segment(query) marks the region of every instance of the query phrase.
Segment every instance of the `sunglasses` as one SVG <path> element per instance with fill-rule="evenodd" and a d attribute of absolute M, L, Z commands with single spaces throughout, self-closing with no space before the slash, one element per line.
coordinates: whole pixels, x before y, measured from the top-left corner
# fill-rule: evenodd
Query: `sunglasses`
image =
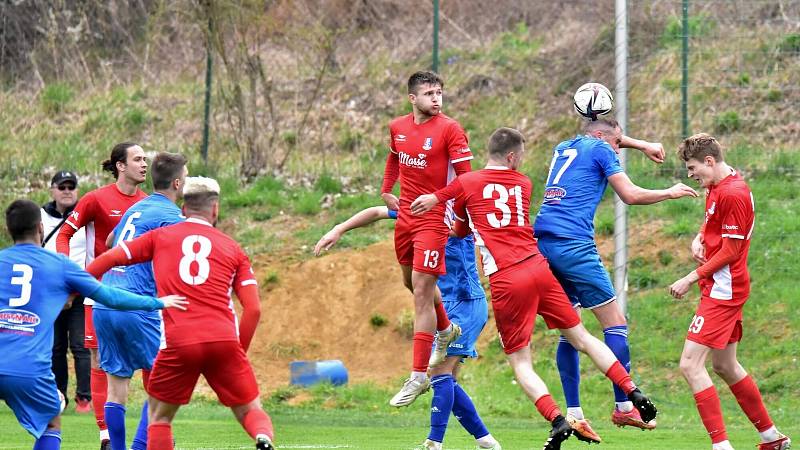
<path fill-rule="evenodd" d="M 74 185 L 60 185 L 56 188 L 60 191 L 68 190 L 70 191 L 74 191 L 76 188 L 76 186 Z"/>

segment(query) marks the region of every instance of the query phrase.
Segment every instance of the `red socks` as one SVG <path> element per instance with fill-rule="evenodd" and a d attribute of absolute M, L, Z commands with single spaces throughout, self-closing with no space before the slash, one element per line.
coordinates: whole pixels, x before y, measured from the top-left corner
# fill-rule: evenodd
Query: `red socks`
<path fill-rule="evenodd" d="M 550 394 L 547 394 L 542 396 L 536 400 L 535 405 L 540 414 L 549 422 L 552 422 L 557 416 L 562 414 L 560 409 L 556 403 L 553 400 Z"/>
<path fill-rule="evenodd" d="M 434 341 L 434 336 L 432 333 L 422 332 L 415 332 L 413 338 L 413 371 L 420 372 L 427 372 L 429 361 L 432 350 L 432 345 Z"/>
<path fill-rule="evenodd" d="M 148 427 L 147 448 L 149 450 L 173 450 L 173 439 L 172 435 L 171 424 L 161 422 L 151 423 Z"/>
<path fill-rule="evenodd" d="M 264 411 L 260 409 L 252 409 L 246 413 L 243 418 L 242 424 L 246 432 L 254 439 L 260 434 L 264 434 L 268 436 L 270 440 L 274 440 L 274 429 L 269 415 Z"/>
<path fill-rule="evenodd" d="M 92 399 L 92 403 L 97 424 L 99 429 L 103 430 L 107 429 L 105 421 L 104 409 L 107 398 L 107 376 L 105 372 L 100 369 L 91 368 L 90 373 L 90 388 Z"/>
<path fill-rule="evenodd" d="M 449 327 L 451 322 L 448 317 L 445 309 L 443 303 L 438 303 L 438 304 L 434 302 L 435 309 L 437 322 L 437 331 L 441 331 L 445 330 Z"/>
<path fill-rule="evenodd" d="M 625 392 L 625 394 L 629 394 L 637 388 L 632 381 L 628 373 L 619 361 L 615 361 L 604 375 Z"/>
<path fill-rule="evenodd" d="M 702 421 L 711 439 L 712 443 L 718 443 L 728 439 L 723 419 L 719 397 L 715 387 L 712 386 L 693 395 Z"/>
<path fill-rule="evenodd" d="M 760 392 L 756 384 L 750 375 L 746 375 L 743 379 L 729 387 L 743 411 L 754 425 L 758 432 L 763 432 L 774 425 L 766 409 Z"/>

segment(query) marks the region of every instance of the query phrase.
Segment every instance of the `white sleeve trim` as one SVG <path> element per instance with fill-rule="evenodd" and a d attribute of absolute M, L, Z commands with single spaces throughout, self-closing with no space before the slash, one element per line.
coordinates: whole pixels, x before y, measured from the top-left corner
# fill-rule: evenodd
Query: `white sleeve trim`
<path fill-rule="evenodd" d="M 744 235 L 734 234 L 722 234 L 721 237 L 725 238 L 725 237 L 729 238 L 738 239 L 745 239 L 745 237 Z"/>
<path fill-rule="evenodd" d="M 257 281 L 253 279 L 249 279 L 241 282 L 241 286 L 256 285 L 257 285 Z"/>
<path fill-rule="evenodd" d="M 77 231 L 80 229 L 78 228 L 73 224 L 69 221 L 64 222 L 66 223 L 72 227 L 75 231 Z"/>
<path fill-rule="evenodd" d="M 129 249 L 125 243 L 125 241 L 120 241 L 118 245 L 122 248 L 126 255 L 129 260 L 132 259 L 132 256 Z"/>
<path fill-rule="evenodd" d="M 456 163 L 464 161 L 473 159 L 473 156 L 472 155 L 465 157 L 456 159 L 449 161 L 452 163 Z"/>

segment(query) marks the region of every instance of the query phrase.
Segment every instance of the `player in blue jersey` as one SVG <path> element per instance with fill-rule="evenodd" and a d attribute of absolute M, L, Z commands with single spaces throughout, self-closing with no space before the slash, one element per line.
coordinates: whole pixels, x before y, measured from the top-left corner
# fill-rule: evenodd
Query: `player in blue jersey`
<path fill-rule="evenodd" d="M 0 364 L 0 399 L 4 400 L 15 414 L 20 424 L 36 438 L 34 450 L 51 450 L 61 448 L 60 415 L 63 399 L 57 388 L 52 368 L 53 323 L 74 292 L 116 308 L 154 310 L 170 306 L 185 309 L 182 297 L 168 296 L 160 299 L 135 294 L 101 284 L 64 255 L 57 254 L 40 247 L 43 236 L 40 208 L 29 200 L 15 200 L 5 211 L 6 226 L 14 242 L 13 246 L 0 251 L 0 351 L 4 355 Z"/>
<path fill-rule="evenodd" d="M 106 372 L 108 380 L 108 396 L 104 409 L 112 450 L 126 450 L 125 414 L 130 381 L 134 371 L 141 369 L 143 381 L 146 388 L 149 377 L 149 373 L 159 349 L 161 333 L 161 317 L 157 311 L 123 311 L 98 304 L 92 312 L 99 345 L 100 366 Z M 180 209 L 175 203 L 181 196 L 187 174 L 186 159 L 183 155 L 163 152 L 156 155 L 151 164 L 154 193 L 130 207 L 108 238 L 109 248 L 131 240 L 151 230 L 184 221 Z M 156 295 L 156 288 L 151 263 L 143 263 L 125 267 L 115 267 L 103 276 L 103 283 L 143 295 Z M 148 405 L 145 401 L 137 431 L 130 450 L 145 450 L 147 445 Z"/>
<path fill-rule="evenodd" d="M 421 448 L 437 450 L 441 448 L 451 411 L 468 432 L 474 437 L 479 448 L 500 450 L 501 446 L 489 432 L 480 418 L 470 397 L 456 381 L 459 364 L 466 358 L 477 358 L 476 342 L 488 318 L 488 308 L 484 292 L 476 269 L 474 241 L 470 235 L 463 239 L 449 237 L 445 249 L 445 262 L 448 272 L 439 278 L 437 284 L 448 317 L 461 326 L 462 335 L 446 347 L 437 350 L 447 355 L 443 363 L 431 368 L 431 382 L 434 392 L 432 400 L 430 433 Z M 330 249 L 347 231 L 368 225 L 380 219 L 397 219 L 397 212 L 384 206 L 377 206 L 362 210 L 329 231 L 319 240 L 314 249 L 315 255 L 319 256 L 322 251 Z"/>
<path fill-rule="evenodd" d="M 664 190 L 648 190 L 635 185 L 624 172 L 617 156 L 620 147 L 630 145 L 633 140 L 624 136 L 618 122 L 610 117 L 585 123 L 584 134 L 562 142 L 555 147 L 545 188 L 543 202 L 535 221 L 534 230 L 540 251 L 548 259 L 551 269 L 564 288 L 573 304 L 591 310 L 603 327 L 605 341 L 626 369 L 630 372 L 630 358 L 626 318 L 615 300 L 616 294 L 598 253 L 594 240 L 594 214 L 609 183 L 625 204 L 642 205 L 689 196 L 696 197 L 698 193 L 681 182 Z M 557 363 L 568 408 L 568 414 L 578 419 L 584 419 L 579 396 L 579 365 L 578 352 L 561 336 L 557 352 Z M 616 405 L 611 421 L 619 426 L 631 425 L 644 429 L 654 429 L 655 421 L 645 423 L 622 390 L 614 386 Z M 659 162 L 664 159 L 649 151 L 653 146 L 645 147 L 637 145 L 652 160 Z"/>

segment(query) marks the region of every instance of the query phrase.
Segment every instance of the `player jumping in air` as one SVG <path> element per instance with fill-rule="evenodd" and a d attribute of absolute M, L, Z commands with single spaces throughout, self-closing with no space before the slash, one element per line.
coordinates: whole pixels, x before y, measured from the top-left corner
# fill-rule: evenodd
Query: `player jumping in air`
<path fill-rule="evenodd" d="M 488 317 L 488 309 L 484 292 L 480 282 L 475 263 L 474 238 L 469 235 L 463 238 L 449 237 L 445 249 L 447 273 L 439 277 L 437 283 L 447 315 L 462 328 L 462 335 L 447 346 L 445 362 L 431 369 L 433 391 L 430 434 L 421 447 L 432 450 L 441 449 L 451 412 L 475 439 L 479 449 L 501 450 L 501 446 L 489 432 L 479 415 L 470 397 L 456 380 L 459 364 L 465 358 L 477 358 L 476 344 L 478 337 L 484 327 Z M 347 231 L 367 225 L 382 219 L 397 219 L 397 211 L 390 210 L 385 206 L 363 209 L 326 233 L 316 244 L 314 251 L 317 256 L 324 250 L 331 248 Z M 452 209 L 447 214 L 452 218 Z"/>
<path fill-rule="evenodd" d="M 488 142 L 488 161 L 485 169 L 460 176 L 447 187 L 433 194 L 421 196 L 410 206 L 414 214 L 421 214 L 449 199 L 456 198 L 455 215 L 465 220 L 467 216 L 477 244 L 481 251 L 485 274 L 489 277 L 494 314 L 502 345 L 519 384 L 541 414 L 553 427 L 545 445 L 544 450 L 560 449 L 562 443 L 574 432 L 579 439 L 591 442 L 600 442 L 587 432 L 588 426 L 584 420 L 564 417 L 549 393 L 545 384 L 532 368 L 530 341 L 537 313 L 542 316 L 549 328 L 558 328 L 574 347 L 590 356 L 597 367 L 631 399 L 646 422 L 655 418 L 657 411 L 649 399 L 636 388 L 629 375 L 608 347 L 587 332 L 558 282 L 550 271 L 547 261 L 538 251 L 529 220 L 531 181 L 517 170 L 524 153 L 524 137 L 516 130 L 501 127 L 493 133 Z M 463 236 L 468 230 L 462 221 L 456 223 L 456 233 Z"/>
<path fill-rule="evenodd" d="M 750 281 L 747 260 L 755 220 L 753 196 L 744 179 L 724 161 L 723 149 L 716 139 L 707 134 L 701 133 L 687 138 L 679 147 L 678 155 L 685 163 L 689 176 L 707 190 L 705 221 L 691 245 L 692 256 L 700 264 L 698 268 L 671 285 L 670 292 L 675 298 L 681 299 L 695 282 L 699 283 L 701 294 L 700 303 L 689 327 L 680 361 L 680 368 L 693 393 L 701 419 L 711 439 L 713 450 L 733 450 L 727 437 L 718 394 L 705 367 L 706 359 L 711 355 L 714 370 L 728 386 L 742 409 L 760 434 L 759 450 L 782 450 L 790 448 L 791 440 L 777 430 L 767 411 L 756 383 L 737 360 L 737 348 L 742 336 L 743 307 L 750 295 Z"/>
<path fill-rule="evenodd" d="M 633 184 L 620 165 L 617 154 L 621 146 L 630 146 L 630 141 L 641 142 L 625 137 L 617 122 L 609 117 L 585 123 L 584 134 L 562 142 L 555 147 L 545 188 L 543 202 L 535 220 L 534 231 L 540 250 L 549 262 L 551 269 L 574 305 L 591 310 L 603 328 L 605 341 L 625 368 L 630 372 L 630 357 L 627 321 L 616 300 L 616 294 L 598 253 L 594 239 L 593 217 L 609 183 L 625 204 L 643 205 L 687 196 L 696 197 L 697 193 L 681 182 L 665 190 L 647 190 Z M 569 414 L 579 419 L 584 418 L 579 395 L 580 374 L 578 353 L 566 338 L 559 341 L 556 358 Z M 656 423 L 644 421 L 627 396 L 618 386 L 614 386 L 616 406 L 611 421 L 618 426 L 630 425 L 644 429 L 653 429 Z M 651 159 L 658 162 L 664 159 L 645 150 L 649 147 L 638 145 Z"/>
<path fill-rule="evenodd" d="M 412 372 L 400 391 L 390 400 L 390 405 L 397 407 L 409 405 L 422 393 L 429 389 L 430 383 L 426 373 L 429 366 L 436 366 L 445 359 L 447 346 L 461 334 L 460 328 L 448 319 L 436 285 L 437 277 L 446 273 L 445 248 L 449 232 L 443 205 L 423 217 L 414 217 L 409 210 L 409 205 L 417 196 L 443 188 L 458 174 L 469 172 L 472 157 L 466 134 L 457 121 L 441 113 L 443 81 L 437 74 L 430 72 L 416 72 L 408 79 L 408 97 L 412 107 L 412 113 L 393 119 L 390 124 L 390 152 L 387 159 L 381 196 L 389 209 L 398 211 L 398 219 L 395 229 L 395 251 L 403 273 L 404 284 L 413 294 L 415 307 Z M 399 177 L 401 191 L 399 200 L 391 192 Z M 431 350 L 435 332 L 437 332 L 435 349 Z"/>
<path fill-rule="evenodd" d="M 86 228 L 86 264 L 107 250 L 106 239 L 127 209 L 146 195 L 138 186 L 146 181 L 147 163 L 143 149 L 138 145 L 127 141 L 114 146 L 109 159 L 103 162 L 102 167 L 113 174 L 117 181 L 90 192 L 80 199 L 74 210 L 61 228 L 57 237 L 56 246 L 58 252 L 69 256 L 71 238 L 81 228 Z M 86 297 L 84 301 L 85 311 L 85 347 L 90 350 L 91 364 L 90 387 L 94 412 L 100 433 L 101 450 L 109 449 L 110 441 L 104 415 L 104 409 L 107 398 L 107 376 L 99 366 L 98 345 L 92 319 L 92 299 Z"/>
<path fill-rule="evenodd" d="M 0 251 L 0 350 L 3 356 L 0 366 L 0 399 L 4 400 L 15 414 L 19 422 L 36 440 L 33 450 L 58 450 L 61 444 L 60 415 L 63 403 L 51 367 L 53 324 L 73 291 L 119 309 L 140 309 L 149 311 L 169 307 L 184 309 L 185 302 L 182 297 L 170 296 L 159 299 L 138 295 L 119 289 L 103 286 L 68 258 L 39 247 L 44 236 L 39 207 L 29 200 L 16 200 L 10 204 L 5 213 L 6 226 L 14 242 L 12 247 Z"/>
<path fill-rule="evenodd" d="M 93 312 L 99 347 L 100 365 L 108 377 L 108 399 L 105 405 L 105 418 L 109 433 L 112 450 L 126 450 L 125 425 L 126 406 L 130 381 L 134 371 L 141 369 L 144 387 L 148 382 L 151 368 L 159 348 L 160 340 L 161 318 L 157 312 L 137 311 L 122 311 L 96 304 Z M 152 160 L 150 170 L 155 192 L 129 208 L 106 241 L 112 242 L 129 241 L 153 229 L 184 221 L 180 208 L 174 203 L 181 197 L 187 172 L 186 159 L 181 154 L 160 153 Z M 103 283 L 143 295 L 156 295 L 156 288 L 151 264 L 143 263 L 127 267 L 114 267 L 102 277 Z M 147 424 L 148 404 L 145 400 L 136 434 L 130 450 L 145 450 L 147 441 Z"/>
<path fill-rule="evenodd" d="M 169 310 L 163 314 L 162 344 L 154 363 L 147 389 L 149 396 L 148 450 L 173 450 L 172 422 L 181 405 L 188 404 L 199 376 L 203 375 L 222 403 L 230 408 L 241 425 L 256 442 L 256 449 L 271 450 L 274 436 L 271 420 L 261 406 L 255 375 L 246 355 L 260 318 L 260 303 L 256 279 L 247 255 L 235 241 L 214 227 L 219 214 L 219 184 L 214 180 L 201 177 L 186 178 L 183 209 L 186 222 L 154 229 L 129 242 L 119 241 L 118 246 L 100 257 L 86 268 L 93 276 L 104 273 L 113 267 L 151 261 L 158 292 L 176 292 L 187 297 L 192 307 L 181 314 L 172 314 Z M 243 307 L 242 319 L 237 321 L 230 292 L 235 292 Z"/>

